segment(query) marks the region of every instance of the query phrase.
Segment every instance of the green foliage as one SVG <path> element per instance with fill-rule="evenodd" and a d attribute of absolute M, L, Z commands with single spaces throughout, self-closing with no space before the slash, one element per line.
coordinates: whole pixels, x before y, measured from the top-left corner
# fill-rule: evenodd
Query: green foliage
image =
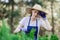
<path fill-rule="evenodd" d="M 22 30 L 21 32 L 16 34 L 12 34 L 10 33 L 10 29 L 8 27 L 10 26 L 6 26 L 4 19 L 2 21 L 3 26 L 2 24 L 2 27 L 0 29 L 0 40 L 32 40 L 31 36 L 29 37 L 28 38 L 28 34 L 27 36 Z M 31 34 L 31 33 L 34 34 L 31 32 L 35 31 L 34 30 L 32 31 L 31 30 L 30 36 Z"/>
<path fill-rule="evenodd" d="M 44 35 L 46 36 L 39 36 L 39 40 L 49 40 L 48 37 L 48 35 Z"/>
<path fill-rule="evenodd" d="M 39 3 L 42 7 L 43 5 L 42 1 L 36 0 L 31 0 L 29 3 L 27 0 L 26 4 L 32 6 L 37 3 L 38 5 Z"/>
<path fill-rule="evenodd" d="M 20 10 L 17 10 L 13 12 L 12 15 L 14 17 L 20 16 L 19 11 Z"/>
<path fill-rule="evenodd" d="M 6 24 L 2 18 L 2 26 L 0 30 L 0 34 L 1 38 L 0 36 L 1 40 L 8 40 L 9 39 L 9 35 L 10 31 L 6 25 Z"/>
<path fill-rule="evenodd" d="M 3 18 L 2 23 L 2 27 L 0 29 L 0 40 L 15 40 L 16 39 L 17 40 L 18 39 L 17 35 L 12 34 L 10 33 L 10 29 L 8 27 L 10 26 L 6 26 L 6 24 Z"/>
<path fill-rule="evenodd" d="M 59 40 L 57 36 L 54 34 L 52 34 L 50 40 Z"/>
<path fill-rule="evenodd" d="M 34 35 L 35 29 L 32 29 L 32 31 L 26 35 L 26 33 L 22 31 L 21 30 L 20 37 L 21 35 L 20 39 L 23 40 L 34 40 Z"/>
<path fill-rule="evenodd" d="M 34 27 L 29 34 L 29 37 L 34 38 L 34 34 L 35 30 Z"/>

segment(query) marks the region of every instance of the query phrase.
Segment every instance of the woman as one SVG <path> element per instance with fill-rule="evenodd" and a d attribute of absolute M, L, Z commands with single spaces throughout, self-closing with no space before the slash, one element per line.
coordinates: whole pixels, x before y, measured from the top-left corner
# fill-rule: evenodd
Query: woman
<path fill-rule="evenodd" d="M 39 32 L 39 30 L 41 26 L 48 30 L 51 30 L 52 28 L 48 21 L 46 17 L 46 13 L 42 11 L 41 6 L 37 4 L 35 4 L 32 8 L 28 8 L 30 11 L 31 16 L 27 17 L 25 17 L 20 21 L 18 26 L 14 32 L 15 33 L 20 32 L 18 31 L 22 30 L 26 33 L 29 33 L 30 32 L 32 28 L 36 29 L 35 33 L 34 34 L 34 40 L 37 40 L 37 35 Z"/>

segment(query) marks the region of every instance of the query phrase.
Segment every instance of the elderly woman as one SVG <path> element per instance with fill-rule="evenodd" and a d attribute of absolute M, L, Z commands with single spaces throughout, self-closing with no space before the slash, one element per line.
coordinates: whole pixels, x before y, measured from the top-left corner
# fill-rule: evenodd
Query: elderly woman
<path fill-rule="evenodd" d="M 34 34 L 34 40 L 37 40 L 37 36 L 39 32 L 41 26 L 45 28 L 47 30 L 51 30 L 52 28 L 48 21 L 46 17 L 46 13 L 42 11 L 41 6 L 37 4 L 36 4 L 31 8 L 29 8 L 31 16 L 25 17 L 20 21 L 18 26 L 14 32 L 15 33 L 19 32 L 21 30 L 25 32 L 25 33 L 29 33 L 30 32 L 32 28 L 36 29 L 35 33 Z"/>

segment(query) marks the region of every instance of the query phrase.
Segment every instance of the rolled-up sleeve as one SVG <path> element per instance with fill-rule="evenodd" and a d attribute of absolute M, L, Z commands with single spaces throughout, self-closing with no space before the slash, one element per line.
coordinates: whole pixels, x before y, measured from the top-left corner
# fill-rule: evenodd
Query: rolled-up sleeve
<path fill-rule="evenodd" d="M 24 25 L 26 20 L 26 17 L 25 17 L 18 23 Z"/>

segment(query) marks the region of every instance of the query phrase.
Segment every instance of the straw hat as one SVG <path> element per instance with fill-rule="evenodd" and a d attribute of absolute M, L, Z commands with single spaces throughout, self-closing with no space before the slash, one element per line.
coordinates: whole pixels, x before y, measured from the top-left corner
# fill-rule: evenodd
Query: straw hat
<path fill-rule="evenodd" d="M 43 10 L 39 4 L 36 4 L 32 7 L 27 8 L 27 12 L 28 10 L 31 14 L 31 12 L 33 9 L 44 12 L 47 14 L 46 10 Z"/>

